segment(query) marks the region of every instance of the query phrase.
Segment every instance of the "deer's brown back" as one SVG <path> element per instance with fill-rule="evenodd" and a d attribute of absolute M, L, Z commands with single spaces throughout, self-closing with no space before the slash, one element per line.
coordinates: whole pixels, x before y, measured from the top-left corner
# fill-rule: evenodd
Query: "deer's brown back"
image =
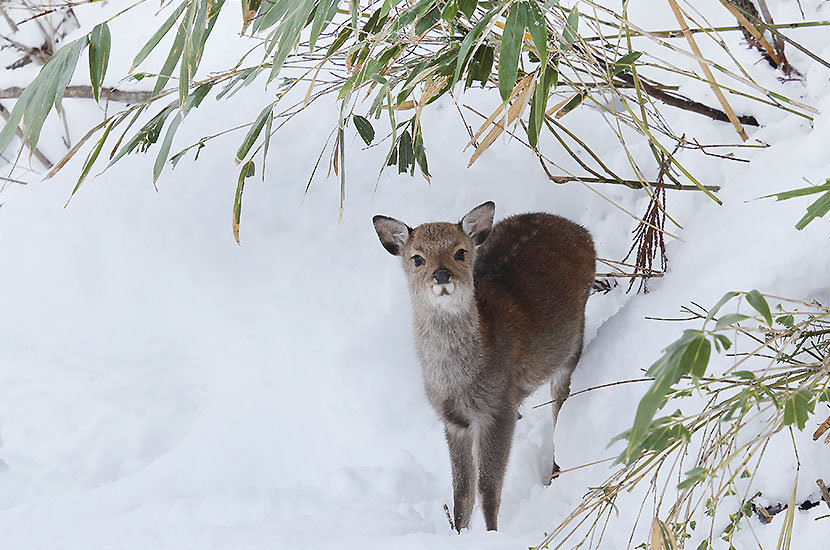
<path fill-rule="evenodd" d="M 585 305 L 595 274 L 595 252 L 591 237 L 583 227 L 558 216 L 541 213 L 511 216 L 494 226 L 490 235 L 478 252 L 474 270 L 475 288 L 485 345 L 495 361 L 490 362 L 504 368 L 515 369 L 515 381 L 519 388 L 518 400 L 549 377 L 559 362 L 564 363 L 581 350 Z"/>

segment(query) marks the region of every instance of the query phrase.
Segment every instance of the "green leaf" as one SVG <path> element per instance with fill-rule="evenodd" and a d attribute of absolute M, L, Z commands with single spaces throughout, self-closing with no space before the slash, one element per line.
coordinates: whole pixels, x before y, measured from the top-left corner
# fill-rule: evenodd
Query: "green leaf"
<path fill-rule="evenodd" d="M 441 17 L 441 8 L 435 7 L 417 20 L 415 26 L 415 33 L 417 37 L 425 33 L 437 23 Z"/>
<path fill-rule="evenodd" d="M 23 140 L 31 152 L 37 144 L 43 124 L 53 105 L 57 112 L 61 113 L 61 102 L 65 89 L 74 73 L 81 52 L 88 42 L 89 37 L 85 36 L 63 46 L 49 59 L 35 78 L 23 92 L 17 101 L 0 133 L 0 152 L 8 145 L 22 120 Z"/>
<path fill-rule="evenodd" d="M 805 426 L 810 414 L 814 408 L 813 394 L 808 390 L 798 390 L 787 396 L 784 402 L 784 417 L 783 419 L 784 425 L 791 425 L 795 424 L 801 431 Z"/>
<path fill-rule="evenodd" d="M 149 54 L 157 45 L 162 38 L 170 29 L 188 5 L 189 0 L 184 0 L 174 12 L 162 25 L 139 52 L 134 59 L 129 72 L 132 72 Z"/>
<path fill-rule="evenodd" d="M 683 490 L 687 489 L 705 480 L 709 473 L 708 469 L 701 467 L 696 467 L 686 472 L 686 478 L 677 485 L 678 489 Z"/>
<path fill-rule="evenodd" d="M 251 159 L 241 169 L 239 177 L 233 205 L 233 212 L 232 227 L 235 241 L 240 245 L 239 232 L 239 227 L 241 215 L 242 199 L 245 178 L 255 176 L 255 164 Z"/>
<path fill-rule="evenodd" d="M 694 330 L 686 330 L 680 338 L 668 347 L 662 357 L 649 368 L 648 374 L 654 378 L 654 382 L 641 399 L 635 414 L 634 425 L 630 431 L 628 447 L 618 459 L 629 465 L 638 457 L 656 411 L 664 405 L 666 395 L 672 385 L 678 381 L 684 373 L 689 372 L 689 366 L 683 363 L 684 357 L 692 343 L 703 337 L 702 331 Z M 704 350 L 702 348 L 691 352 L 687 359 L 701 362 Z"/>
<path fill-rule="evenodd" d="M 444 8 L 441 13 L 441 17 L 448 23 L 451 23 L 455 18 L 459 10 L 458 2 L 456 0 L 452 0 L 447 2 Z"/>
<path fill-rule="evenodd" d="M 174 136 L 184 118 L 191 109 L 198 106 L 213 86 L 212 82 L 211 84 L 203 84 L 196 89 L 188 98 L 184 109 L 177 112 L 171 122 L 164 139 L 161 144 L 154 164 L 153 173 L 153 183 L 157 181 L 162 171 L 170 150 Z"/>
<path fill-rule="evenodd" d="M 235 161 L 238 164 L 242 162 L 258 137 L 272 112 L 274 104 L 272 103 L 265 107 L 260 113 L 250 128 L 236 154 Z"/>
<path fill-rule="evenodd" d="M 244 33 L 249 24 L 255 19 L 257 12 L 262 4 L 262 0 L 242 0 L 241 4 L 242 10 L 243 22 L 242 33 Z"/>
<path fill-rule="evenodd" d="M 152 92 L 155 95 L 162 91 L 167 83 L 172 72 L 178 63 L 184 49 L 185 34 L 185 24 L 183 21 L 178 28 L 173 43 L 166 59 L 160 71 Z"/>
<path fill-rule="evenodd" d="M 526 20 L 526 10 L 521 2 L 510 6 L 510 10 L 504 26 L 498 68 L 498 86 L 502 100 L 507 101 L 516 85 L 518 70 L 519 55 L 521 51 Z"/>
<path fill-rule="evenodd" d="M 472 49 L 491 20 L 501 9 L 502 5 L 497 5 L 490 9 L 473 27 L 462 40 L 458 55 L 458 59 L 451 86 L 455 86 L 459 79 L 467 62 Z"/>
<path fill-rule="evenodd" d="M 470 60 L 465 86 L 470 87 L 475 82 L 480 82 L 482 87 L 485 86 L 489 78 L 494 60 L 494 47 L 487 45 L 481 45 L 475 52 Z"/>
<path fill-rule="evenodd" d="M 415 158 L 422 173 L 428 182 L 430 177 L 427 159 L 423 142 L 421 129 L 420 126 L 415 134 L 413 146 L 413 150 Z"/>
<path fill-rule="evenodd" d="M 582 103 L 587 96 L 587 92 L 584 90 L 579 91 L 573 98 L 556 113 L 556 118 L 560 118 L 572 111 Z"/>
<path fill-rule="evenodd" d="M 374 129 L 369 120 L 362 116 L 354 114 L 353 119 L 357 130 L 360 136 L 367 145 L 371 145 L 375 135 Z"/>
<path fill-rule="evenodd" d="M 272 110 L 267 119 L 265 129 L 264 143 L 262 159 L 262 180 L 265 181 L 265 174 L 266 170 L 267 160 L 272 133 L 272 127 L 274 116 Z"/>
<path fill-rule="evenodd" d="M 70 195 L 70 199 L 76 193 L 88 175 L 93 165 L 97 159 L 104 144 L 110 132 L 117 122 L 114 119 L 108 126 L 104 133 L 97 144 L 94 150 L 90 153 L 85 162 L 80 176 Z"/>
<path fill-rule="evenodd" d="M 714 339 L 716 347 L 720 344 L 725 351 L 731 348 L 732 344 L 731 340 L 723 334 L 713 334 Z"/>
<path fill-rule="evenodd" d="M 472 16 L 478 3 L 478 0 L 458 0 L 458 8 L 469 20 Z"/>
<path fill-rule="evenodd" d="M 828 179 L 825 184 L 815 186 L 811 186 L 774 194 L 763 196 L 759 198 L 767 198 L 776 197 L 778 201 L 785 200 L 797 197 L 829 191 L 830 191 L 830 179 Z"/>
<path fill-rule="evenodd" d="M 408 130 L 405 130 L 401 136 L 398 148 L 398 173 L 406 173 L 412 165 L 414 160 L 414 154 L 411 135 Z"/>
<path fill-rule="evenodd" d="M 786 315 L 780 316 L 776 319 L 776 323 L 777 323 L 788 328 L 794 328 L 794 317 L 791 313 Z"/>
<path fill-rule="evenodd" d="M 547 28 L 544 16 L 537 2 L 530 2 L 527 6 L 526 11 L 527 19 L 526 24 L 537 52 L 540 61 L 540 65 L 544 67 L 547 63 Z"/>
<path fill-rule="evenodd" d="M 830 210 L 830 191 L 829 191 L 808 206 L 807 212 L 795 226 L 797 230 L 802 230 L 812 221 L 817 218 L 820 218 L 827 214 Z"/>
<path fill-rule="evenodd" d="M 320 0 L 317 6 L 311 28 L 309 42 L 309 49 L 313 51 L 316 41 L 321 33 L 329 23 L 337 12 L 339 0 Z"/>
<path fill-rule="evenodd" d="M 734 371 L 733 375 L 743 380 L 754 380 L 757 378 L 753 372 L 744 370 Z"/>
<path fill-rule="evenodd" d="M 698 338 L 689 343 L 680 361 L 682 369 L 687 373 L 691 373 L 695 377 L 699 378 L 703 376 L 707 367 L 711 352 L 711 343 L 702 332 Z"/>
<path fill-rule="evenodd" d="M 727 293 L 710 309 L 708 314 L 705 319 L 704 324 L 709 321 L 713 319 L 721 307 L 727 302 L 739 294 L 739 292 L 732 291 Z"/>
<path fill-rule="evenodd" d="M 642 54 L 641 52 L 632 51 L 618 59 L 611 67 L 610 72 L 612 76 L 625 72 L 630 71 L 634 63 Z"/>
<path fill-rule="evenodd" d="M 110 161 L 107 168 L 111 166 L 125 155 L 130 153 L 137 149 L 141 151 L 146 151 L 148 147 L 157 141 L 166 118 L 170 115 L 177 106 L 175 102 L 167 106 L 150 120 L 138 131 L 128 143 L 121 147 L 118 153 Z"/>
<path fill-rule="evenodd" d="M 731 314 L 726 314 L 719 318 L 715 326 L 715 330 L 718 330 L 727 327 L 751 317 L 742 314 L 734 313 Z"/>
<path fill-rule="evenodd" d="M 100 94 L 100 90 L 106 73 L 110 52 L 111 37 L 109 27 L 105 22 L 95 27 L 89 36 L 89 64 L 90 78 L 94 99 L 99 102 Z"/>
<path fill-rule="evenodd" d="M 769 306 L 764 298 L 758 290 L 752 290 L 746 294 L 746 300 L 752 307 L 762 315 L 769 326 L 772 326 L 772 317 Z"/>
<path fill-rule="evenodd" d="M 579 16 L 578 9 L 575 5 L 567 18 L 565 27 L 563 29 L 563 39 L 567 47 L 569 47 L 578 39 L 578 33 L 577 35 Z"/>
<path fill-rule="evenodd" d="M 541 75 L 537 78 L 537 83 L 531 103 L 531 110 L 529 118 L 528 131 L 528 137 L 531 146 L 535 148 L 538 142 L 538 138 L 546 112 L 547 102 L 551 88 L 556 86 L 558 78 L 558 71 L 556 67 L 552 65 L 546 65 Z"/>

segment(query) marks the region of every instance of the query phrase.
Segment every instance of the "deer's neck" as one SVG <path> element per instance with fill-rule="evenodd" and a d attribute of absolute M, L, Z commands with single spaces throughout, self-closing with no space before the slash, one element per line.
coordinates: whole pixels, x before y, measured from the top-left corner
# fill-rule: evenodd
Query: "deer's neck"
<path fill-rule="evenodd" d="M 483 348 L 478 309 L 473 301 L 469 306 L 454 312 L 450 312 L 435 308 L 415 307 L 414 322 L 416 349 L 421 363 L 427 394 L 431 401 L 445 399 L 465 391 L 483 371 L 485 360 L 485 352 Z"/>

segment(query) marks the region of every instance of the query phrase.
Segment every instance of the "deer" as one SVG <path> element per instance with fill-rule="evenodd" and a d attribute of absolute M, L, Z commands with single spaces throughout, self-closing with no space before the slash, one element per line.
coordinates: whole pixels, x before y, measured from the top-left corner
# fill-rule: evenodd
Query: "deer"
<path fill-rule="evenodd" d="M 411 298 L 415 347 L 421 367 L 426 397 L 442 422 L 451 462 L 454 526 L 459 533 L 469 526 L 477 491 L 487 530 L 496 530 L 501 495 L 520 403 L 543 384 L 550 383 L 554 431 L 561 407 L 569 393 L 571 377 L 582 353 L 586 302 L 595 278 L 595 246 L 587 229 L 560 216 L 546 213 L 530 213 L 511 216 L 494 225 L 495 204 L 490 200 L 469 211 L 458 223 L 434 222 L 412 227 L 396 219 L 378 214 L 372 221 L 383 248 L 400 258 Z M 560 472 L 554 453 L 550 480 Z"/>

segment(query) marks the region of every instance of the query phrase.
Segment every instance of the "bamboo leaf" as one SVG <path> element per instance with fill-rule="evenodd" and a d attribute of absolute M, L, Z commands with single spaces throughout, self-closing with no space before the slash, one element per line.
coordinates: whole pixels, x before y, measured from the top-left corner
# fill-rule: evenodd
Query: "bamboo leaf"
<path fill-rule="evenodd" d="M 704 324 L 709 321 L 713 319 L 721 307 L 727 302 L 735 297 L 739 295 L 739 292 L 732 291 L 727 293 L 710 309 L 706 318 L 705 319 Z"/>
<path fill-rule="evenodd" d="M 563 39 L 567 47 L 571 47 L 578 38 L 578 33 L 577 35 L 579 18 L 578 8 L 575 5 L 567 18 L 565 27 L 563 29 Z"/>
<path fill-rule="evenodd" d="M 451 87 L 455 86 L 459 79 L 467 62 L 469 56 L 474 45 L 478 40 L 492 18 L 501 10 L 502 6 L 498 5 L 490 9 L 473 27 L 462 40 L 458 55 L 458 59 L 454 75 L 452 81 Z"/>
<path fill-rule="evenodd" d="M 202 84 L 189 96 L 185 105 L 184 109 L 179 110 L 171 122 L 164 139 L 161 144 L 154 164 L 153 175 L 153 181 L 155 185 L 167 159 L 174 136 L 184 118 L 191 109 L 198 107 L 212 87 L 212 84 Z"/>
<path fill-rule="evenodd" d="M 518 73 L 518 62 L 524 36 L 526 12 L 522 3 L 511 5 L 504 29 L 498 67 L 498 86 L 502 100 L 507 101 L 516 85 L 516 81 Z"/>
<path fill-rule="evenodd" d="M 242 33 L 244 33 L 249 24 L 253 21 L 262 3 L 262 0 L 242 0 L 241 4 L 243 20 Z"/>
<path fill-rule="evenodd" d="M 462 12 L 468 19 L 470 19 L 478 4 L 478 0 L 458 0 L 458 10 Z"/>
<path fill-rule="evenodd" d="M 798 390 L 788 395 L 784 402 L 784 414 L 783 419 L 784 425 L 791 425 L 795 424 L 799 430 L 803 430 L 810 415 L 813 411 L 814 407 L 813 394 L 808 390 Z"/>
<path fill-rule="evenodd" d="M 258 137 L 272 113 L 274 103 L 271 103 L 263 109 L 255 120 L 242 142 L 236 154 L 235 161 L 238 164 L 242 162 Z"/>
<path fill-rule="evenodd" d="M 414 159 L 414 153 L 412 143 L 412 138 L 409 130 L 405 130 L 401 136 L 398 147 L 398 173 L 405 173 L 410 170 Z"/>
<path fill-rule="evenodd" d="M 546 65 L 541 74 L 537 78 L 537 83 L 531 103 L 531 108 L 528 127 L 528 137 L 531 147 L 536 148 L 538 143 L 538 138 L 545 115 L 548 97 L 551 88 L 555 88 L 558 78 L 558 71 L 556 67 L 551 65 Z"/>
<path fill-rule="evenodd" d="M 537 2 L 529 2 L 526 9 L 527 19 L 526 23 L 542 67 L 547 66 L 547 25 L 542 11 Z"/>
<path fill-rule="evenodd" d="M 830 191 L 830 179 L 828 179 L 826 183 L 822 185 L 812 186 L 774 194 L 763 196 L 759 198 L 767 198 L 776 197 L 777 201 L 785 200 L 797 197 L 829 191 Z"/>
<path fill-rule="evenodd" d="M 163 90 L 169 79 L 181 56 L 184 49 L 185 34 L 185 22 L 183 21 L 178 28 L 173 43 L 166 59 L 160 71 L 152 93 L 156 95 Z"/>
<path fill-rule="evenodd" d="M 555 118 L 559 119 L 567 114 L 572 111 L 582 103 L 587 96 L 587 93 L 583 90 L 576 94 L 555 114 Z"/>
<path fill-rule="evenodd" d="M 727 314 L 719 318 L 714 329 L 717 330 L 727 327 L 751 317 L 741 314 L 735 313 Z"/>
<path fill-rule="evenodd" d="M 367 145 L 371 145 L 375 135 L 374 129 L 369 120 L 362 116 L 354 114 L 353 118 L 356 128 L 360 136 Z"/>
<path fill-rule="evenodd" d="M 149 54 L 157 45 L 170 29 L 188 5 L 191 0 L 184 0 L 173 13 L 162 25 L 138 53 L 134 59 L 129 72 L 133 71 Z"/>
<path fill-rule="evenodd" d="M 689 343 L 681 359 L 681 367 L 686 373 L 690 373 L 697 378 L 703 377 L 711 354 L 711 343 L 701 331 L 699 337 Z"/>
<path fill-rule="evenodd" d="M 422 132 L 420 126 L 419 127 L 415 134 L 413 148 L 414 155 L 422 174 L 429 183 L 430 180 L 430 176 L 427 159 L 423 142 Z"/>
<path fill-rule="evenodd" d="M 272 126 L 274 117 L 272 109 L 268 116 L 265 129 L 264 146 L 263 150 L 262 167 L 262 178 L 264 182 L 265 176 L 266 166 L 270 143 L 272 135 Z"/>
<path fill-rule="evenodd" d="M 689 372 L 691 368 L 698 368 L 704 356 L 708 362 L 708 356 L 703 348 L 695 349 L 700 346 L 700 339 L 704 337 L 702 331 L 694 330 L 686 330 L 681 337 L 667 348 L 662 357 L 649 368 L 648 374 L 654 378 L 654 382 L 641 399 L 636 412 L 633 426 L 627 435 L 629 444 L 618 460 L 630 465 L 639 455 L 655 413 L 664 405 L 667 392 L 681 377 L 685 373 Z M 691 364 L 683 362 L 691 359 Z M 689 348 L 696 342 L 696 346 Z"/>
<path fill-rule="evenodd" d="M 455 18 L 459 10 L 459 6 L 457 0 L 452 0 L 447 2 L 444 8 L 441 13 L 441 17 L 448 23 L 451 23 Z"/>
<path fill-rule="evenodd" d="M 115 125 L 117 121 L 113 120 L 108 126 L 107 128 L 94 149 L 88 156 L 85 162 L 80 176 L 70 195 L 70 199 L 78 190 L 85 180 L 98 157 L 107 138 L 110 132 Z"/>
<path fill-rule="evenodd" d="M 109 27 L 105 22 L 95 27 L 89 36 L 89 64 L 90 78 L 94 99 L 99 101 L 101 87 L 106 73 L 110 52 L 111 39 Z"/>
<path fill-rule="evenodd" d="M 320 0 L 317 6 L 311 28 L 309 42 L 309 49 L 313 51 L 317 39 L 322 31 L 332 19 L 337 12 L 339 0 Z"/>
<path fill-rule="evenodd" d="M 810 222 L 827 214 L 830 210 L 830 191 L 829 191 L 808 206 L 807 212 L 795 226 L 799 230 L 803 230 Z"/>
<path fill-rule="evenodd" d="M 753 290 L 746 294 L 746 299 L 748 303 L 762 315 L 769 326 L 772 326 L 772 317 L 768 303 L 758 290 Z"/>
<path fill-rule="evenodd" d="M 255 165 L 252 159 L 242 166 L 238 180 L 238 183 L 235 195 L 233 207 L 232 228 L 235 241 L 240 245 L 239 232 L 239 228 L 241 215 L 242 199 L 245 179 L 255 175 Z"/>
<path fill-rule="evenodd" d="M 85 36 L 62 47 L 49 59 L 35 78 L 23 92 L 15 104 L 5 125 L 0 132 L 0 152 L 6 147 L 22 121 L 23 139 L 32 152 L 38 143 L 41 129 L 50 110 L 54 106 L 57 112 L 61 113 L 61 102 L 65 89 L 74 73 L 81 52 L 88 42 L 88 37 Z"/>
<path fill-rule="evenodd" d="M 172 119 L 158 152 L 153 169 L 153 182 L 156 183 L 163 169 L 165 163 L 168 157 L 173 138 L 182 121 L 181 112 L 178 112 Z"/>
<path fill-rule="evenodd" d="M 139 130 L 128 143 L 124 145 L 110 161 L 107 168 L 111 166 L 125 155 L 132 152 L 137 149 L 144 151 L 152 144 L 157 141 L 164 123 L 166 119 L 173 111 L 177 107 L 176 103 L 171 103 L 156 115 Z"/>

